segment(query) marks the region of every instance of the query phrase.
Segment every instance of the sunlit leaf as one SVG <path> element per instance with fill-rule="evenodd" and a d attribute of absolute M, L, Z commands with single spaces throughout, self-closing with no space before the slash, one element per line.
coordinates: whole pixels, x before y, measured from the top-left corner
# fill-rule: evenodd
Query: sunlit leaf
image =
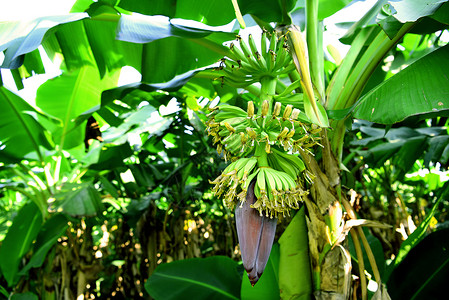
<path fill-rule="evenodd" d="M 449 46 L 445 46 L 435 51 L 412 64 L 408 67 L 379 85 L 363 97 L 355 108 L 354 117 L 382 124 L 393 124 L 411 116 L 435 113 L 443 114 L 449 110 L 449 79 L 446 74 L 446 67 L 449 63 Z"/>
<path fill-rule="evenodd" d="M 56 16 L 50 16 L 37 18 L 33 20 L 27 21 L 4 22 L 0 24 L 0 51 L 5 51 L 5 57 L 1 67 L 14 69 L 19 67 L 23 62 L 23 55 L 36 49 L 41 43 L 46 33 L 52 28 L 60 24 L 72 22 L 88 17 L 88 15 L 84 13 L 75 13 L 77 14 L 72 14 Z"/>
<path fill-rule="evenodd" d="M 102 91 L 112 86 L 116 81 L 117 75 L 107 76 L 102 81 L 96 68 L 92 66 L 85 66 L 81 68 L 64 74 L 53 79 L 49 80 L 40 86 L 37 92 L 36 102 L 37 106 L 47 113 L 60 120 L 60 125 L 53 133 L 55 141 L 62 149 L 70 149 L 83 143 L 85 128 L 78 127 L 74 121 L 77 117 L 86 112 L 100 106 L 100 100 Z"/>
<path fill-rule="evenodd" d="M 55 196 L 54 209 L 63 211 L 72 216 L 91 216 L 100 215 L 104 208 L 101 199 L 100 195 L 91 182 L 85 182 L 80 184 L 72 183 L 68 183 L 64 184 L 60 191 Z"/>
<path fill-rule="evenodd" d="M 0 154 L 3 162 L 15 162 L 19 161 L 25 157 L 43 159 L 35 155 L 30 156 L 29 154 L 34 152 L 40 153 L 40 147 L 45 147 L 47 150 L 52 148 L 43 128 L 36 119 L 39 114 L 42 119 L 46 117 L 41 115 L 37 111 L 24 100 L 4 87 L 0 87 Z"/>
<path fill-rule="evenodd" d="M 403 23 L 408 22 L 413 22 L 424 16 L 432 15 L 445 1 L 443 0 L 423 0 L 419 1 L 413 0 L 403 0 L 401 1 L 389 1 L 390 5 L 394 8 L 396 12 L 393 16 L 401 22 Z"/>

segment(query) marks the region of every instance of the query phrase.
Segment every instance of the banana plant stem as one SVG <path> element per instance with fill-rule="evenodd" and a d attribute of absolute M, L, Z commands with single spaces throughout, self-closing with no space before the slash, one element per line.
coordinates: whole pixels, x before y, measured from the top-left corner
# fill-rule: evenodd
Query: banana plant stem
<path fill-rule="evenodd" d="M 350 233 L 353 240 L 358 262 L 360 277 L 361 288 L 362 294 L 362 300 L 366 300 L 367 298 L 367 287 L 366 278 L 364 272 L 365 270 L 362 251 L 359 239 L 357 234 L 354 230 L 350 230 Z"/>
<path fill-rule="evenodd" d="M 306 37 L 309 56 L 309 61 L 311 77 L 312 83 L 317 90 L 322 104 L 324 100 L 324 63 L 323 40 L 323 36 L 322 23 L 318 19 L 318 12 L 319 0 L 306 0 Z"/>
<path fill-rule="evenodd" d="M 372 268 L 375 279 L 379 286 L 380 289 L 381 287 L 381 278 L 374 255 L 370 246 L 362 229 L 363 228 L 357 227 L 357 233 L 360 237 L 364 246 L 368 259 Z M 348 215 L 351 219 L 357 219 L 357 217 L 349 202 L 348 202 L 346 198 L 342 197 L 341 196 L 341 201 Z"/>

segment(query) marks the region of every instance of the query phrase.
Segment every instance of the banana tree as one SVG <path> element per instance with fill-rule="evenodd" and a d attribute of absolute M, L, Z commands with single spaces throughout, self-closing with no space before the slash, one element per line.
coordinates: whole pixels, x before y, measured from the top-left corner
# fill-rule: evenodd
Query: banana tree
<path fill-rule="evenodd" d="M 305 1 L 305 10 L 295 1 L 204 1 L 200 0 L 146 3 L 128 0 L 117 3 L 78 1 L 70 15 L 35 19 L 26 28 L 13 23 L 3 24 L 0 49 L 6 51 L 2 67 L 12 69 L 19 88 L 21 76 L 42 71 L 36 50 L 41 43 L 52 60 L 64 56 L 64 76 L 48 82 L 39 90 L 36 105 L 45 112 L 45 116 L 22 103 L 20 108 L 5 88 L 1 88 L 2 104 L 10 110 L 1 110 L 9 116 L 20 111 L 17 128 L 29 128 L 20 133 L 28 138 L 23 148 L 14 147 L 14 138 L 21 139 L 5 127 L 2 131 L 2 155 L 13 163 L 24 158 L 37 160 L 48 178 L 41 187 L 44 192 L 63 179 L 66 150 L 75 156 L 75 148 L 82 144 L 79 125 L 94 111 L 105 123 L 114 124 L 114 115 L 108 107 L 124 107 L 120 102 L 106 104 L 104 99 L 119 100 L 132 96 L 145 101 L 140 91 L 159 89 L 177 93 L 196 110 L 197 99 L 213 99 L 219 96 L 221 103 L 210 110 L 206 124 L 218 152 L 229 165 L 213 182 L 216 196 L 223 196 L 225 204 L 236 212 L 243 261 L 253 285 L 261 277 L 269 256 L 277 220 L 295 214 L 290 226 L 279 240 L 279 288 L 281 298 L 304 297 L 329 298 L 348 298 L 351 285 L 351 260 L 346 243 L 346 234 L 350 233 L 357 252 L 362 298 L 367 298 L 361 243 L 367 252 L 379 294 L 386 293 L 364 232 L 358 225 L 383 226 L 377 223 L 357 219 L 341 180 L 344 159 L 343 143 L 347 125 L 354 118 L 390 125 L 412 116 L 425 116 L 445 113 L 449 106 L 445 96 L 448 92 L 444 67 L 448 59 L 448 48 L 435 40 L 428 48 L 434 50 L 387 80 L 373 77 L 385 58 L 409 32 L 433 33 L 446 27 L 448 6 L 441 1 L 377 1 L 364 17 L 353 25 L 343 39 L 351 48 L 343 60 L 335 59 L 335 64 L 325 59 L 323 44 L 323 20 L 345 6 L 349 1 L 330 2 L 314 0 Z M 142 74 L 142 82 L 104 91 L 114 86 L 117 69 L 125 65 L 132 66 Z M 243 15 L 250 15 L 249 20 L 260 26 L 251 35 L 217 27 L 238 19 L 241 27 L 245 27 Z M 52 163 L 45 162 L 45 150 L 56 151 Z M 305 19 L 305 28 L 292 23 L 302 15 Z M 64 97 L 65 107 L 56 106 L 53 99 Z M 46 203 L 44 194 L 38 206 L 45 215 Z M 54 145 L 46 139 L 49 131 L 54 137 Z M 293 212 L 300 207 L 306 207 L 298 213 Z"/>

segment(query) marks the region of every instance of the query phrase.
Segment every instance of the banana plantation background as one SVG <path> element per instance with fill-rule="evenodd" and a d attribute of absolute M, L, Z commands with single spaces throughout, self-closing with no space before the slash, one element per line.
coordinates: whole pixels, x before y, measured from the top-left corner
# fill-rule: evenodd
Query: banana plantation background
<path fill-rule="evenodd" d="M 448 183 L 449 142 L 448 129 L 449 91 L 449 4 L 440 0 L 365 1 L 291 0 L 119 0 L 77 0 L 70 13 L 0 23 L 1 76 L 0 81 L 0 298 L 12 299 L 391 299 L 442 299 L 449 274 Z M 295 199 L 281 208 L 275 204 L 255 203 L 264 218 L 278 222 L 269 260 L 258 282 L 253 288 L 242 264 L 234 208 L 251 190 L 259 200 Z M 42 77 L 51 68 L 60 68 L 60 75 L 42 82 L 34 96 L 20 96 L 29 79 Z M 118 86 L 120 71 L 132 67 L 142 75 L 140 81 Z M 244 174 L 231 164 L 244 159 L 253 162 Z M 346 7 L 353 8 L 351 18 L 338 12 Z M 357 8 L 368 3 L 368 9 Z"/>

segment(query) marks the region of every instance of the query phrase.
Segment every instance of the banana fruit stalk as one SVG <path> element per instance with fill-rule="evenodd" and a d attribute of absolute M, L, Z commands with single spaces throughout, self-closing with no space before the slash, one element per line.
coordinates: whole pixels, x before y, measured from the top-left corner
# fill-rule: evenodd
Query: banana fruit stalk
<path fill-rule="evenodd" d="M 242 260 L 250 281 L 253 286 L 256 284 L 263 272 L 268 261 L 275 235 L 277 222 L 277 218 L 271 218 L 264 216 L 260 216 L 256 209 L 251 207 L 256 201 L 256 197 L 254 191 L 257 182 L 254 179 L 249 185 L 246 195 L 246 201 L 242 202 L 242 204 L 236 207 L 235 214 L 238 238 L 241 250 Z"/>

